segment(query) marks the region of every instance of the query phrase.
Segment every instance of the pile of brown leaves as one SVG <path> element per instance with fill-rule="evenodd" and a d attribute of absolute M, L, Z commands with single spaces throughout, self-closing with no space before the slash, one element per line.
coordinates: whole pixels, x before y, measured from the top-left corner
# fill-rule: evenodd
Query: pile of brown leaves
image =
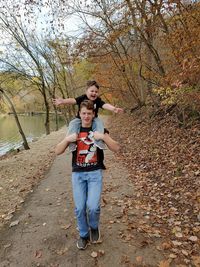
<path fill-rule="evenodd" d="M 112 135 L 121 143 L 121 150 L 117 156 L 119 161 L 123 161 L 130 173 L 130 178 L 138 195 L 133 195 L 131 201 L 129 198 L 129 206 L 133 206 L 140 210 L 144 219 L 137 222 L 137 230 L 146 234 L 148 238 L 164 238 L 165 242 L 161 246 L 157 246 L 157 250 L 162 250 L 171 259 L 176 263 L 196 266 L 200 266 L 200 162 L 200 125 L 196 125 L 189 129 L 179 128 L 170 116 L 160 120 L 158 118 L 150 119 L 144 110 L 131 115 L 125 114 L 116 117 L 111 126 Z"/>

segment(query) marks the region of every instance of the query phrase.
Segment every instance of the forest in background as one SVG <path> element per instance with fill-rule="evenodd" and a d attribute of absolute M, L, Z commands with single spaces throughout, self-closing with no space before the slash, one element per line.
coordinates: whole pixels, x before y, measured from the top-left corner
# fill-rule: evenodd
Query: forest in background
<path fill-rule="evenodd" d="M 46 115 L 46 132 L 49 133 L 49 113 L 54 110 L 57 115 L 57 109 L 51 104 L 51 99 L 56 96 L 65 97 L 74 97 L 83 93 L 87 79 L 95 79 L 101 85 L 100 94 L 103 99 L 116 105 L 122 106 L 129 112 L 146 105 L 151 105 L 152 109 L 150 116 L 175 112 L 180 125 L 186 125 L 200 117 L 200 70 L 200 5 L 199 1 L 135 0 L 102 0 L 82 1 L 48 0 L 20 1 L 0 1 L 0 30 L 3 37 L 1 41 L 0 66 L 0 109 L 2 113 L 10 111 L 10 104 L 18 112 L 44 111 Z M 79 29 L 72 34 L 67 33 L 69 26 L 66 19 L 75 16 L 79 21 Z M 74 107 L 67 106 L 64 113 L 68 122 L 74 114 Z M 40 14 L 47 17 L 42 22 L 40 31 L 36 30 L 41 20 Z"/>
<path fill-rule="evenodd" d="M 144 234 L 144 240 L 140 238 L 136 252 L 138 253 L 133 262 L 134 252 L 126 255 L 122 255 L 122 262 L 128 266 L 150 266 L 145 264 L 148 260 L 141 251 L 151 246 L 165 256 L 158 265 L 153 262 L 152 266 L 166 267 L 173 266 L 181 267 L 192 266 L 198 267 L 200 263 L 199 246 L 200 213 L 199 208 L 200 199 L 199 182 L 200 171 L 199 166 L 200 144 L 199 140 L 200 98 L 200 7 L 199 1 L 135 0 L 97 0 L 86 1 L 46 0 L 32 0 L 6 1 L 0 0 L 0 29 L 2 34 L 0 60 L 0 112 L 5 113 L 12 111 L 21 112 L 42 111 L 46 113 L 46 133 L 49 133 L 49 113 L 58 111 L 52 104 L 51 99 L 56 96 L 65 97 L 74 97 L 83 93 L 88 79 L 95 79 L 100 85 L 100 96 L 105 100 L 117 106 L 124 107 L 127 114 L 119 115 L 109 121 L 109 129 L 112 135 L 121 145 L 120 151 L 107 167 L 114 171 L 113 163 L 117 164 L 116 172 L 124 176 L 122 164 L 128 172 L 126 183 L 131 193 L 123 192 L 123 186 L 115 184 L 107 189 L 108 197 L 103 199 L 103 205 L 112 205 L 111 189 L 118 194 L 114 201 L 121 210 L 117 215 L 113 214 L 115 220 L 109 221 L 109 227 L 122 218 L 125 228 L 119 232 L 120 238 L 132 248 L 137 244 L 138 233 Z M 27 195 L 43 173 L 44 167 L 49 166 L 49 159 L 53 156 L 52 152 L 47 153 L 46 143 L 42 140 L 34 143 L 40 149 L 32 150 L 24 156 L 18 152 L 18 157 L 10 157 L 16 164 L 8 160 L 2 161 L 3 182 L 9 186 L 3 184 L 5 200 L 1 201 L 2 207 L 6 209 L 5 202 L 11 207 L 23 202 L 22 196 Z M 78 29 L 71 34 L 67 31 L 72 26 L 66 20 L 75 16 L 80 23 Z M 74 114 L 74 108 L 69 106 L 61 109 L 68 122 Z M 2 215 L 2 221 L 13 216 L 15 208 Z M 42 26 L 38 32 L 38 26 L 41 22 L 42 15 Z M 19 168 L 19 163 L 29 169 Z M 46 153 L 41 158 L 41 150 Z M 50 147 L 53 145 L 50 135 Z M 113 182 L 115 177 L 110 177 Z M 19 169 L 23 174 L 19 175 Z M 119 199 L 120 193 L 123 199 Z"/>

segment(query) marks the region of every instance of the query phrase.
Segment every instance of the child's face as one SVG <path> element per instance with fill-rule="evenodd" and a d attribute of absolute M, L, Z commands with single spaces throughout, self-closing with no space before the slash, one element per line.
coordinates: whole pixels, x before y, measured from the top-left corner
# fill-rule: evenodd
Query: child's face
<path fill-rule="evenodd" d="M 86 91 L 86 94 L 89 100 L 93 101 L 97 99 L 99 93 L 99 89 L 97 88 L 95 87 L 97 86 L 92 85 L 94 86 L 90 86 Z"/>

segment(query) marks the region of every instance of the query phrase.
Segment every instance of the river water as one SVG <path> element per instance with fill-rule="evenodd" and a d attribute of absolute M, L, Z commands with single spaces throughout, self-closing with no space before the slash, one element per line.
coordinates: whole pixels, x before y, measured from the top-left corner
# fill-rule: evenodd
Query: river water
<path fill-rule="evenodd" d="M 0 156 L 3 155 L 12 149 L 15 149 L 21 147 L 22 143 L 22 139 L 17 127 L 15 120 L 13 115 L 0 115 Z M 44 135 L 45 135 L 45 125 L 44 127 L 45 120 L 45 116 L 43 115 L 28 116 L 22 115 L 24 116 L 19 116 L 19 120 L 28 142 L 30 142 Z M 54 115 L 51 115 L 50 119 L 50 123 L 51 131 L 54 131 L 56 127 L 55 122 Z M 65 124 L 65 122 L 62 117 L 59 117 L 59 128 Z"/>

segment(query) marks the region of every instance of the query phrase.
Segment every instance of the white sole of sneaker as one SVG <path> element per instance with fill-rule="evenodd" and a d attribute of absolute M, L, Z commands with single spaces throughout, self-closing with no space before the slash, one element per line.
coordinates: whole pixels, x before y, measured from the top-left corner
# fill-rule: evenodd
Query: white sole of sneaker
<path fill-rule="evenodd" d="M 80 250 L 84 250 L 88 247 L 89 243 L 89 241 L 83 249 L 83 247 L 79 247 L 78 244 L 76 244 L 78 249 Z"/>

